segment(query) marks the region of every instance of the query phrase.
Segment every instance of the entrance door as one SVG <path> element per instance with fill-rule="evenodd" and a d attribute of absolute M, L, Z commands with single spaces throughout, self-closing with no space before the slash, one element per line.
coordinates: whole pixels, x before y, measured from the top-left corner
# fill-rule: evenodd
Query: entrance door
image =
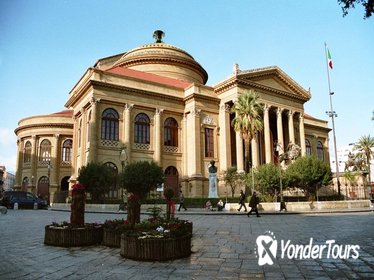
<path fill-rule="evenodd" d="M 44 176 L 42 177 L 41 177 L 38 183 L 37 194 L 40 198 L 45 199 L 48 203 L 49 206 L 49 186 L 48 177 Z"/>
<path fill-rule="evenodd" d="M 177 170 L 174 166 L 170 166 L 166 168 L 165 173 L 165 188 L 167 187 L 173 189 L 174 193 L 174 196 L 179 196 L 179 175 Z"/>
<path fill-rule="evenodd" d="M 29 180 L 28 177 L 25 177 L 22 182 L 21 191 L 28 191 Z"/>

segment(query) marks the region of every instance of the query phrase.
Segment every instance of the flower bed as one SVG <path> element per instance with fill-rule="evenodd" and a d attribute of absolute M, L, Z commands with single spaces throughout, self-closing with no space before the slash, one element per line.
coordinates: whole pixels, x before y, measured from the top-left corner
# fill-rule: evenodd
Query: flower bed
<path fill-rule="evenodd" d="M 83 227 L 74 227 L 66 223 L 61 225 L 54 224 L 45 226 L 45 233 L 44 244 L 48 245 L 64 247 L 85 246 L 93 245 L 102 243 L 103 237 L 103 230 L 102 225 L 94 224 L 87 224 Z"/>
<path fill-rule="evenodd" d="M 103 245 L 110 247 L 115 247 L 119 248 L 120 246 L 121 235 L 124 231 L 132 229 L 131 228 L 131 226 L 128 220 L 120 219 L 115 219 L 113 220 L 106 220 L 103 225 Z"/>
<path fill-rule="evenodd" d="M 185 234 L 187 235 L 171 238 L 145 238 L 129 236 L 122 234 L 121 237 L 121 248 L 120 253 L 122 257 L 138 260 L 149 261 L 160 261 L 169 260 L 187 257 L 191 255 L 191 234 Z"/>
<path fill-rule="evenodd" d="M 120 248 L 121 238 L 121 232 L 116 231 L 109 229 L 105 229 L 104 227 L 103 232 L 103 240 L 102 244 L 109 247 L 113 247 Z"/>

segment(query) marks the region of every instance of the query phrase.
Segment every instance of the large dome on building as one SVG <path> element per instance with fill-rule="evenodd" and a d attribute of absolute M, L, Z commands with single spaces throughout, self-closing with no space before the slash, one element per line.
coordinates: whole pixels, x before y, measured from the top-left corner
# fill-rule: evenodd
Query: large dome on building
<path fill-rule="evenodd" d="M 122 55 L 120 59 L 114 63 L 113 67 L 118 67 L 118 66 L 159 75 L 190 82 L 205 84 L 208 78 L 208 75 L 204 68 L 189 54 L 183 50 L 172 45 L 162 42 L 161 38 L 163 37 L 164 33 L 158 30 L 154 32 L 155 43 L 144 45 L 131 50 Z"/>

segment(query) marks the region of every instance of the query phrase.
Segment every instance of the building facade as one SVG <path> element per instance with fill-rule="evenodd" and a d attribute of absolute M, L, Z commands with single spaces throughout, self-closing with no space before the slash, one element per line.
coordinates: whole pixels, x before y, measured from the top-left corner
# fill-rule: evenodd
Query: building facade
<path fill-rule="evenodd" d="M 0 192 L 12 190 L 15 184 L 15 175 L 7 171 L 5 166 L 0 166 L 0 180 L 2 183 L 0 186 Z"/>
<path fill-rule="evenodd" d="M 73 88 L 65 105 L 68 110 L 58 114 L 28 118 L 21 120 L 17 129 L 18 147 L 17 187 L 39 192 L 41 179 L 50 173 L 49 196 L 53 199 L 52 193 L 66 189 L 66 182 L 74 183 L 81 167 L 92 161 L 101 162 L 110 166 L 118 173 L 121 168 L 121 151 L 126 153 L 126 163 L 141 160 L 153 160 L 164 168 L 165 176 L 165 185 L 177 191 L 181 188 L 187 197 L 208 196 L 208 169 L 210 161 L 215 160 L 219 178 L 228 167 L 236 165 L 240 172 L 244 169 L 244 144 L 238 133 L 230 126 L 235 114 L 230 111 L 239 95 L 249 90 L 256 90 L 264 107 L 263 117 L 264 128 L 251 143 L 251 164 L 255 167 L 267 163 L 277 163 L 277 145 L 284 151 L 290 143 L 297 143 L 301 148 L 302 155 L 314 155 L 329 164 L 328 137 L 329 128 L 326 121 L 313 118 L 304 112 L 304 105 L 311 97 L 310 92 L 304 89 L 277 66 L 242 71 L 236 64 L 229 77 L 215 85 L 207 85 L 208 75 L 204 68 L 189 54 L 180 48 L 162 42 L 162 33 L 155 33 L 156 42 L 139 47 L 124 53 L 101 59 L 86 71 Z M 71 155 L 69 163 L 64 159 L 64 145 L 69 139 L 71 148 Z M 42 143 L 47 139 L 51 148 L 49 156 L 44 157 Z M 219 195 L 224 195 L 225 189 L 221 181 L 218 190 Z M 61 117 L 57 123 L 51 123 L 52 115 Z M 118 197 L 116 189 L 109 196 Z M 33 177 L 33 184 L 28 184 Z"/>

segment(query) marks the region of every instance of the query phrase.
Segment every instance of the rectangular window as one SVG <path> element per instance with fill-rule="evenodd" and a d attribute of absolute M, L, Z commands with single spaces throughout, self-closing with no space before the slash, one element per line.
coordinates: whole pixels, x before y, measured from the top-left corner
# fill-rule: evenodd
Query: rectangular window
<path fill-rule="evenodd" d="M 214 136 L 213 134 L 214 130 L 209 128 L 205 128 L 205 157 L 214 157 Z"/>

